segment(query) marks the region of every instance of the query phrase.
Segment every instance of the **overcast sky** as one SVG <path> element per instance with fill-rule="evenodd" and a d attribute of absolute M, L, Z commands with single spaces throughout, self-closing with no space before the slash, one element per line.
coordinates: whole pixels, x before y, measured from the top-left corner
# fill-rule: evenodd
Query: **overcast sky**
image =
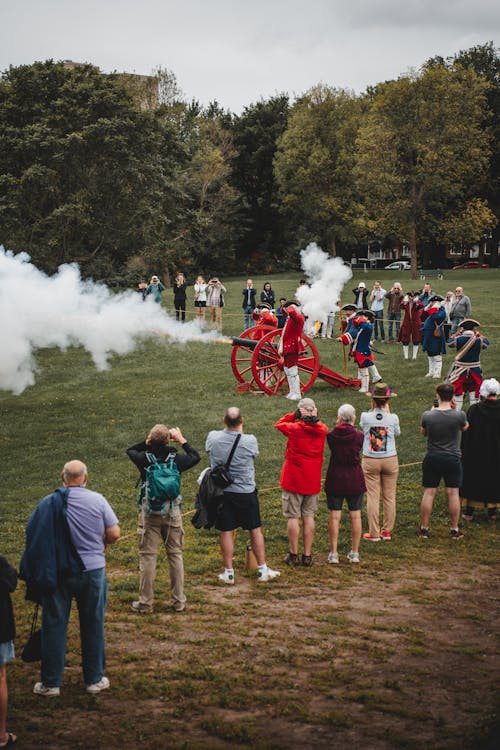
<path fill-rule="evenodd" d="M 101 0 L 0 0 L 0 69 L 47 59 L 95 63 L 103 72 L 122 71 L 148 74 L 158 66 L 170 69 L 187 99 L 195 98 L 204 104 L 215 99 L 225 108 L 238 113 L 247 105 L 283 92 L 295 97 L 319 82 L 360 92 L 370 85 L 397 77 L 436 55 L 451 56 L 461 50 L 490 41 L 500 47 L 500 0 L 102 0 Z"/>

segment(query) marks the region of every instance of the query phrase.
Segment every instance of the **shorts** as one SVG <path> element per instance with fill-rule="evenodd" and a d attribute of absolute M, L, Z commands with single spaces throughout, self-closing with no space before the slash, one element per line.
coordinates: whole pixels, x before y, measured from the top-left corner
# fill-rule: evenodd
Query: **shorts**
<path fill-rule="evenodd" d="M 261 521 L 257 490 L 250 493 L 244 493 L 224 492 L 222 507 L 216 518 L 215 524 L 215 528 L 220 531 L 232 531 L 239 527 L 245 530 L 252 530 L 258 528 L 262 525 Z"/>
<path fill-rule="evenodd" d="M 207 301 L 200 301 L 196 300 L 194 303 L 195 307 L 200 307 L 205 308 L 207 303 L 205 302 Z"/>
<path fill-rule="evenodd" d="M 423 460 L 422 469 L 422 484 L 424 488 L 437 488 L 442 477 L 446 488 L 458 488 L 462 485 L 463 473 L 461 460 L 458 456 L 443 454 L 427 455 Z"/>
<path fill-rule="evenodd" d="M 361 511 L 363 506 L 363 499 L 364 493 L 359 494 L 351 495 L 343 495 L 337 496 L 331 495 L 327 495 L 327 506 L 329 510 L 336 511 L 342 511 L 343 501 L 346 500 L 348 505 L 349 512 L 357 511 Z"/>
<path fill-rule="evenodd" d="M 288 518 L 298 518 L 304 516 L 313 516 L 318 507 L 319 499 L 319 494 L 300 494 L 282 490 L 282 505 L 283 515 Z"/>
<path fill-rule="evenodd" d="M 0 667 L 6 665 L 7 663 L 15 658 L 14 643 L 13 641 L 8 641 L 0 643 Z"/>

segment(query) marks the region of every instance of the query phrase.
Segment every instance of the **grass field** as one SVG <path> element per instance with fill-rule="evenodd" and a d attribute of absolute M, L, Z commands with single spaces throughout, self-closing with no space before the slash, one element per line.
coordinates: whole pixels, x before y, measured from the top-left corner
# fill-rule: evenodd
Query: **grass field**
<path fill-rule="evenodd" d="M 327 510 L 323 503 L 317 515 L 314 568 L 288 570 L 281 562 L 288 548 L 278 483 L 285 442 L 273 425 L 291 406 L 284 398 L 235 393 L 236 381 L 230 367 L 230 346 L 211 343 L 170 344 L 156 340 L 141 344 L 130 356 L 113 358 L 109 371 L 97 372 L 83 349 L 38 351 L 37 383 L 19 396 L 0 391 L 0 439 L 2 475 L 0 551 L 17 566 L 23 549 L 26 520 L 40 498 L 57 487 L 62 464 L 73 457 L 83 459 L 90 469 L 89 487 L 105 494 L 120 518 L 123 538 L 108 551 L 110 594 L 107 622 L 109 691 L 96 698 L 83 692 L 76 618 L 72 613 L 65 684 L 60 700 L 44 700 L 31 693 L 39 668 L 17 660 L 9 665 L 9 729 L 19 734 L 21 748 L 119 748 L 133 745 L 148 748 L 307 748 L 358 747 L 460 750 L 489 747 L 497 723 L 495 685 L 498 672 L 498 527 L 479 514 L 460 542 L 450 541 L 443 491 L 438 492 L 429 544 L 417 540 L 421 461 L 426 443 L 419 433 L 420 414 L 433 403 L 435 381 L 424 378 L 428 358 L 420 353 L 416 361 L 404 361 L 400 345 L 377 345 L 385 353 L 376 358 L 380 373 L 399 395 L 390 406 L 399 415 L 402 431 L 398 444 L 400 468 L 395 532 L 391 544 L 362 544 L 360 566 L 349 567 L 345 557 L 350 548 L 347 518 L 340 532 L 341 566 L 328 566 Z M 156 421 L 178 426 L 201 453 L 208 430 L 219 427 L 227 405 L 241 406 L 247 431 L 257 435 L 261 452 L 256 465 L 268 561 L 283 572 L 279 580 L 263 587 L 244 569 L 245 533 L 238 532 L 235 552 L 236 586 L 225 588 L 216 581 L 221 568 L 216 532 L 195 531 L 190 523 L 198 468 L 183 477 L 187 610 L 174 615 L 169 608 L 168 571 L 164 555 L 159 558 L 154 615 L 137 616 L 129 608 L 138 586 L 138 557 L 135 532 L 135 467 L 126 459 L 125 448 L 143 438 Z M 484 377 L 500 377 L 500 270 L 449 271 L 432 287 L 441 294 L 461 283 L 492 346 L 482 356 Z M 318 380 L 308 393 L 316 401 L 321 419 L 333 427 L 339 404 L 349 401 L 359 413 L 370 405 L 367 397 L 355 391 L 337 390 Z M 223 320 L 224 334 L 237 335 L 242 331 L 241 279 L 224 281 L 228 290 Z M 398 279 L 406 290 L 416 286 L 407 272 L 371 272 L 355 276 L 344 291 L 343 302 L 352 301 L 351 289 L 362 278 L 369 288 L 377 277 L 387 290 Z M 32 609 L 21 583 L 14 597 L 18 627 L 18 652 L 28 633 Z M 317 343 L 322 363 L 342 374 L 342 346 L 328 339 Z M 253 279 L 259 290 L 269 279 L 278 297 L 292 295 L 300 273 Z M 172 308 L 172 293 L 168 289 L 163 304 Z M 447 353 L 442 372 L 446 372 L 453 356 Z"/>

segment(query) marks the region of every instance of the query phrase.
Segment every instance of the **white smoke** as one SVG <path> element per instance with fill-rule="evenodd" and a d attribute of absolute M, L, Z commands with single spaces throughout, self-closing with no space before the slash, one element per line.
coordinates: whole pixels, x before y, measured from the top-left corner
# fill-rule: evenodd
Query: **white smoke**
<path fill-rule="evenodd" d="M 77 264 L 63 265 L 54 276 L 49 277 L 35 267 L 26 253 L 14 255 L 0 247 L 0 389 L 9 390 L 18 395 L 35 382 L 36 362 L 33 354 L 36 349 L 55 346 L 63 350 L 70 346 L 81 345 L 90 353 L 97 370 L 107 369 L 110 355 L 131 353 L 139 340 L 157 336 L 167 336 L 172 341 L 207 340 L 211 334 L 204 334 L 195 321 L 183 324 L 173 320 L 149 297 L 143 302 L 140 294 L 132 291 L 113 295 L 105 285 L 82 280 Z"/>
<path fill-rule="evenodd" d="M 310 243 L 305 249 L 301 250 L 301 265 L 309 281 L 309 285 L 301 285 L 296 292 L 296 298 L 301 304 L 303 313 L 312 321 L 318 321 L 325 322 L 329 313 L 338 311 L 338 305 L 344 285 L 352 276 L 351 268 L 343 262 L 341 258 L 330 256 L 314 243 Z"/>

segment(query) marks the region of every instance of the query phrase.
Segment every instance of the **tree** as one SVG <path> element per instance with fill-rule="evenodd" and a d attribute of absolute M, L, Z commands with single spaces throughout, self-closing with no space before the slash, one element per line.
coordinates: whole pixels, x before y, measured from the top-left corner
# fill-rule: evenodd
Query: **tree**
<path fill-rule="evenodd" d="M 62 64 L 50 61 L 8 69 L 0 81 L 0 242 L 13 251 L 26 250 L 45 271 L 52 272 L 63 262 L 80 262 L 84 274 L 102 276 L 124 267 L 131 253 L 153 251 L 165 245 L 169 224 L 176 212 L 178 201 L 171 181 L 177 148 L 175 133 L 161 122 L 153 112 L 141 112 L 114 76 L 106 76 L 90 65 L 68 69 Z"/>
<path fill-rule="evenodd" d="M 335 256 L 338 240 L 346 240 L 356 235 L 356 202 L 355 187 L 352 175 L 355 154 L 354 149 L 356 133 L 359 126 L 363 107 L 363 102 L 347 91 L 317 85 L 297 102 L 290 115 L 287 129 L 278 142 L 278 151 L 275 158 L 275 173 L 283 203 L 283 209 L 294 233 L 301 244 L 315 240 Z"/>
<path fill-rule="evenodd" d="M 485 125 L 487 84 L 471 70 L 460 68 L 449 70 L 441 65 L 433 65 L 422 71 L 379 86 L 374 93 L 373 103 L 358 134 L 357 145 L 356 179 L 363 201 L 367 228 L 387 234 L 394 234 L 406 240 L 411 250 L 412 274 L 416 277 L 418 244 L 425 240 L 432 240 L 443 234 L 443 221 L 465 209 L 467 202 L 476 196 L 489 160 L 489 135 Z"/>

